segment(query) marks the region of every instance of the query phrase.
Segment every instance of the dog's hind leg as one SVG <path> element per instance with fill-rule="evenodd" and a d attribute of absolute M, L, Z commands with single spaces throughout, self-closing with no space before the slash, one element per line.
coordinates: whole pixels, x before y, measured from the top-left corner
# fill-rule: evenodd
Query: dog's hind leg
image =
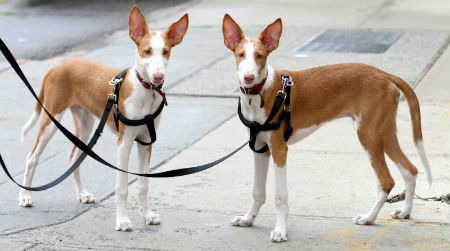
<path fill-rule="evenodd" d="M 26 162 L 26 166 L 24 174 L 23 186 L 31 186 L 36 167 L 38 164 L 39 159 L 43 151 L 54 134 L 57 128 L 45 113 L 42 118 L 41 124 L 36 142 L 34 147 L 32 151 L 28 154 Z M 25 207 L 31 207 L 32 205 L 31 192 L 22 188 L 18 197 L 19 205 Z M 62 117 L 64 112 L 63 112 L 53 116 L 56 120 L 60 121 Z"/>
<path fill-rule="evenodd" d="M 156 214 L 150 209 L 148 201 L 149 191 L 149 178 L 138 176 L 138 191 L 139 205 L 140 211 L 147 225 L 160 225 L 160 218 L 158 214 Z M 150 156 L 151 158 L 152 145 L 147 146 L 137 143 L 138 153 L 138 165 L 140 173 L 149 173 Z"/>
<path fill-rule="evenodd" d="M 94 117 L 88 111 L 77 105 L 73 105 L 70 109 L 72 113 L 75 127 L 75 134 L 82 142 L 87 143 L 90 135 L 93 128 L 94 121 Z M 89 192 L 85 189 L 81 181 L 80 176 L 80 170 L 78 167 L 73 173 L 72 177 L 74 181 L 77 199 L 82 203 L 95 203 L 95 197 Z M 81 154 L 81 150 L 74 145 L 69 158 L 71 165 L 78 159 Z"/>
<path fill-rule="evenodd" d="M 261 207 L 265 202 L 266 196 L 266 183 L 268 171 L 270 156 L 269 152 L 261 154 L 259 153 L 254 153 L 254 174 L 253 195 L 253 199 L 250 210 L 244 215 L 235 217 L 230 223 L 234 226 L 242 226 L 244 227 L 252 225 Z"/>
<path fill-rule="evenodd" d="M 371 164 L 375 172 L 378 179 L 378 195 L 375 203 L 371 209 L 368 214 L 359 214 L 353 218 L 353 223 L 360 225 L 368 225 L 373 224 L 378 214 L 385 202 L 387 198 L 389 193 L 395 184 L 393 179 L 390 174 L 388 167 L 385 160 L 383 148 L 383 141 L 379 135 L 378 136 L 374 130 L 370 132 L 361 127 L 358 130 L 358 136 L 361 143 L 368 153 Z"/>
<path fill-rule="evenodd" d="M 418 173 L 417 169 L 408 159 L 400 148 L 396 134 L 394 129 L 391 135 L 387 135 L 385 142 L 385 150 L 387 154 L 393 161 L 397 166 L 403 178 L 405 185 L 405 204 L 403 209 L 397 208 L 391 214 L 393 218 L 404 219 L 409 218 L 412 210 L 416 184 L 416 178 Z"/>

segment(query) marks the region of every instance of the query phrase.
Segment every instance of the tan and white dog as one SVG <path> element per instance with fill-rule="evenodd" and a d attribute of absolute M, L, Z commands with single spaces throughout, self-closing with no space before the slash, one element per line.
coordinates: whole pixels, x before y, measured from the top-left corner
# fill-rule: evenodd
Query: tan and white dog
<path fill-rule="evenodd" d="M 403 177 L 406 188 L 405 207 L 393 210 L 392 217 L 403 219 L 410 218 L 416 182 L 417 170 L 401 150 L 396 134 L 396 117 L 400 94 L 403 93 L 409 105 L 412 122 L 414 142 L 424 165 L 429 183 L 432 181 L 430 168 L 426 158 L 422 140 L 420 113 L 418 99 L 408 84 L 400 78 L 368 65 L 360 64 L 344 64 L 330 65 L 298 71 L 275 70 L 266 63 L 270 53 L 277 48 L 282 31 L 282 23 L 280 18 L 271 24 L 256 38 L 246 38 L 239 25 L 226 13 L 223 20 L 223 33 L 225 46 L 233 51 L 236 61 L 240 85 L 246 88 L 261 88 L 260 95 L 241 94 L 241 108 L 243 116 L 248 120 L 263 124 L 267 118 L 278 91 L 282 89 L 280 74 L 288 74 L 293 81 L 290 106 L 293 134 L 286 143 L 283 134 L 286 127 L 285 121 L 278 130 L 259 133 L 256 142 L 256 150 L 268 143 L 269 150 L 262 154 L 254 153 L 255 171 L 252 205 L 247 213 L 232 220 L 234 226 L 251 226 L 266 198 L 266 180 L 270 154 L 275 164 L 275 198 L 277 213 L 275 229 L 270 233 L 272 242 L 287 241 L 288 195 L 286 185 L 286 161 L 288 145 L 299 141 L 311 134 L 326 122 L 343 117 L 350 117 L 357 123 L 357 135 L 369 158 L 378 180 L 378 198 L 368 213 L 356 215 L 352 220 L 357 224 L 373 224 L 377 216 L 394 184 L 385 160 L 385 153 L 394 161 Z M 261 108 L 260 97 L 264 100 L 265 107 Z"/>
<path fill-rule="evenodd" d="M 164 76 L 172 48 L 181 42 L 188 28 L 188 15 L 186 14 L 179 20 L 171 25 L 165 32 L 157 32 L 149 30 L 145 19 L 138 7 L 134 5 L 131 10 L 129 18 L 129 36 L 135 43 L 137 47 L 135 65 L 130 69 L 120 88 L 120 97 L 118 106 L 122 114 L 129 119 L 141 119 L 147 115 L 152 114 L 157 110 L 163 99 L 161 95 L 148 85 L 161 86 L 164 81 Z M 60 121 L 67 108 L 72 112 L 77 137 L 86 143 L 93 128 L 94 116 L 98 118 L 102 115 L 108 95 L 112 92 L 112 87 L 107 83 L 122 70 L 81 59 L 76 59 L 65 62 L 52 68 L 45 77 L 39 92 L 39 97 L 49 112 Z M 112 112 L 106 121 L 109 126 L 118 136 L 118 164 L 121 169 L 128 170 L 128 161 L 133 142 L 138 139 L 144 142 L 150 142 L 149 132 L 146 126 L 126 126 L 120 123 L 117 132 Z M 44 113 L 36 142 L 34 147 L 27 157 L 23 185 L 30 187 L 39 158 L 56 129 L 48 116 Z M 118 172 L 116 184 L 116 201 L 117 205 L 116 224 L 116 230 L 123 231 L 132 231 L 132 225 L 127 213 L 128 179 L 126 174 Z M 160 224 L 160 217 L 149 208 L 148 201 L 149 182 L 147 178 L 138 177 L 140 211 L 145 220 L 145 224 Z M 95 203 L 95 197 L 85 189 L 80 179 L 79 168 L 73 174 L 77 199 L 82 203 Z M 145 146 L 138 143 L 138 166 L 139 172 L 144 173 L 148 172 L 152 145 Z M 22 130 L 22 139 L 37 121 L 41 112 L 41 107 L 37 104 L 31 117 Z M 32 207 L 31 192 L 21 189 L 18 199 L 20 205 L 24 207 Z M 72 164 L 81 154 L 78 148 L 74 147 L 69 157 Z M 160 118 L 160 114 L 154 121 L 157 128 Z"/>

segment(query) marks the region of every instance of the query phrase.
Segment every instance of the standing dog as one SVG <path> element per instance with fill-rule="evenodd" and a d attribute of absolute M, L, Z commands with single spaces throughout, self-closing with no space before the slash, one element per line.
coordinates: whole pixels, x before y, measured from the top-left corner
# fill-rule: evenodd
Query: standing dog
<path fill-rule="evenodd" d="M 265 187 L 270 154 L 275 164 L 275 198 L 277 213 L 275 229 L 271 233 L 272 242 L 287 241 L 288 195 L 286 185 L 286 161 L 288 146 L 305 138 L 326 122 L 343 117 L 350 117 L 356 122 L 358 138 L 368 154 L 372 166 L 378 179 L 379 192 L 376 202 L 367 214 L 358 214 L 353 219 L 355 224 L 373 224 L 377 216 L 394 184 L 385 160 L 385 153 L 394 161 L 403 177 L 406 188 L 406 199 L 404 208 L 393 210 L 392 218 L 406 219 L 410 217 L 418 170 L 407 158 L 400 148 L 396 133 L 396 115 L 399 101 L 400 91 L 404 94 L 409 105 L 412 122 L 414 142 L 424 165 L 429 183 L 433 180 L 422 142 L 422 137 L 419 104 L 416 95 L 407 83 L 400 78 L 368 65 L 360 64 L 341 64 L 324 66 L 300 71 L 285 71 L 275 70 L 267 64 L 268 55 L 277 48 L 282 31 L 282 23 L 280 18 L 271 24 L 256 38 L 245 37 L 240 27 L 227 13 L 223 20 L 223 33 L 225 46 L 233 51 L 236 61 L 241 90 L 248 90 L 240 95 L 242 115 L 245 119 L 263 124 L 267 118 L 278 91 L 282 89 L 280 74 L 288 74 L 294 83 L 292 87 L 290 104 L 292 135 L 286 143 L 283 133 L 287 126 L 285 120 L 279 129 L 259 133 L 256 140 L 257 150 L 267 143 L 269 150 L 262 154 L 254 153 L 255 173 L 252 204 L 248 213 L 231 220 L 234 226 L 251 226 L 266 197 Z M 267 106 L 261 107 L 263 103 Z"/>
<path fill-rule="evenodd" d="M 161 88 L 164 81 L 164 76 L 170 55 L 171 48 L 179 44 L 182 40 L 188 28 L 188 14 L 184 15 L 180 20 L 174 23 L 164 32 L 155 32 L 149 30 L 144 17 L 135 4 L 131 10 L 129 18 L 129 36 L 135 43 L 137 47 L 135 65 L 130 69 L 120 88 L 120 98 L 118 104 L 119 109 L 126 118 L 134 120 L 143 118 L 147 115 L 155 113 L 163 100 L 163 95 Z M 65 62 L 51 69 L 44 78 L 39 94 L 39 98 L 44 104 L 47 109 L 56 119 L 60 120 L 67 109 L 71 111 L 74 121 L 77 137 L 86 143 L 92 130 L 94 122 L 94 116 L 99 118 L 102 114 L 108 95 L 112 93 L 112 87 L 108 83 L 110 79 L 118 74 L 120 70 L 89 61 L 79 59 Z M 132 127 L 119 124 L 119 129 L 116 128 L 112 112 L 108 118 L 107 123 L 118 136 L 118 164 L 121 169 L 128 170 L 129 155 L 134 141 L 150 142 L 149 131 L 145 125 Z M 48 116 L 43 115 L 39 132 L 34 148 L 27 156 L 23 185 L 30 186 L 39 159 L 44 149 L 56 130 Z M 117 205 L 116 224 L 116 231 L 132 231 L 132 225 L 127 213 L 128 179 L 126 174 L 119 172 L 117 176 L 116 187 L 116 201 Z M 150 209 L 148 203 L 148 194 L 149 186 L 147 178 L 138 177 L 140 211 L 145 220 L 145 224 L 160 224 L 160 217 Z M 84 188 L 80 179 L 79 168 L 73 174 L 77 199 L 82 203 L 95 203 L 95 197 Z M 147 146 L 137 143 L 139 172 L 143 173 L 148 172 L 152 145 Z M 22 139 L 37 121 L 41 112 L 41 108 L 37 103 L 33 114 L 22 130 Z M 24 207 L 32 207 L 31 192 L 21 189 L 18 199 L 20 205 Z M 69 157 L 72 164 L 81 154 L 78 148 L 74 147 Z M 159 123 L 160 115 L 154 121 L 156 128 Z"/>

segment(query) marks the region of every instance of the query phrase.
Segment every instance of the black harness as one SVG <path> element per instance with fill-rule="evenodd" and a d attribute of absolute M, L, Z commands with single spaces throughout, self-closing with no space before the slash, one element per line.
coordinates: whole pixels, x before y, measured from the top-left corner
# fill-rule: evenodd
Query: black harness
<path fill-rule="evenodd" d="M 146 115 L 144 118 L 136 120 L 132 120 L 125 117 L 120 111 L 118 107 L 119 96 L 120 90 L 121 85 L 127 73 L 128 69 L 126 69 L 116 76 L 110 81 L 110 85 L 114 86 L 112 95 L 111 93 L 109 98 L 113 98 L 115 108 L 113 112 L 114 116 L 114 119 L 117 130 L 119 130 L 119 125 L 118 121 L 119 121 L 128 126 L 137 126 L 146 125 L 148 129 L 151 140 L 151 142 L 144 142 L 136 138 L 135 141 L 143 145 L 148 145 L 152 144 L 156 141 L 157 137 L 156 136 L 156 132 L 154 123 L 154 119 L 159 116 L 164 107 L 165 103 L 165 98 L 162 93 L 163 99 L 163 100 L 156 111 L 152 114 Z M 157 92 L 162 94 L 161 90 Z M 160 86 L 156 87 L 157 88 L 162 88 Z"/>
<path fill-rule="evenodd" d="M 262 131 L 267 131 L 276 130 L 280 128 L 283 121 L 286 121 L 287 126 L 284 132 L 284 138 L 286 142 L 293 133 L 291 125 L 290 102 L 290 96 L 291 88 L 293 84 L 291 77 L 287 75 L 282 74 L 281 78 L 283 86 L 281 90 L 277 92 L 275 101 L 271 111 L 269 115 L 263 125 L 257 122 L 247 120 L 243 115 L 241 109 L 241 101 L 239 98 L 238 109 L 238 114 L 241 121 L 244 125 L 250 129 L 250 136 L 249 147 L 255 152 L 259 153 L 263 153 L 269 150 L 268 144 L 257 150 L 255 147 L 256 139 L 257 134 Z M 277 120 L 273 122 L 272 121 L 275 117 L 279 111 L 283 104 L 283 108 Z"/>

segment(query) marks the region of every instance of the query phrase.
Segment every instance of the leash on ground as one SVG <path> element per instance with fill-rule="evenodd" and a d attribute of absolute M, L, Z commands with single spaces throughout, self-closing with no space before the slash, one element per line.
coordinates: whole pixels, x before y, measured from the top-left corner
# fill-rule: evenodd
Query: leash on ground
<path fill-rule="evenodd" d="M 98 126 L 94 134 L 87 145 L 79 139 L 58 122 L 47 110 L 39 99 L 29 82 L 22 71 L 16 60 L 2 39 L 0 39 L 0 49 L 7 60 L 41 107 L 59 130 L 77 147 L 83 152 L 67 171 L 53 181 L 41 186 L 35 187 L 30 187 L 24 186 L 16 182 L 8 170 L 1 154 L 0 155 L 0 164 L 10 180 L 23 189 L 33 191 L 41 191 L 46 190 L 60 183 L 76 170 L 85 159 L 88 156 L 101 163 L 115 170 L 138 176 L 156 178 L 163 178 L 183 176 L 200 172 L 215 166 L 229 158 L 239 151 L 249 143 L 252 138 L 228 154 L 221 158 L 206 164 L 202 165 L 166 171 L 158 173 L 136 173 L 123 170 L 111 164 L 92 151 L 92 147 L 94 146 L 101 135 L 114 102 L 113 98 L 108 97 L 104 112 L 101 118 Z M 116 77 L 121 78 L 119 77 L 123 72 Z"/>
<path fill-rule="evenodd" d="M 426 201 L 440 201 L 443 203 L 449 204 L 450 206 L 450 193 L 446 194 L 448 195 L 442 195 L 438 197 L 434 196 L 435 197 L 422 197 L 416 194 L 415 193 L 415 197 L 421 200 Z M 405 200 L 405 191 L 402 192 L 402 193 L 395 195 L 387 199 L 386 202 L 391 203 L 396 203 Z"/>

